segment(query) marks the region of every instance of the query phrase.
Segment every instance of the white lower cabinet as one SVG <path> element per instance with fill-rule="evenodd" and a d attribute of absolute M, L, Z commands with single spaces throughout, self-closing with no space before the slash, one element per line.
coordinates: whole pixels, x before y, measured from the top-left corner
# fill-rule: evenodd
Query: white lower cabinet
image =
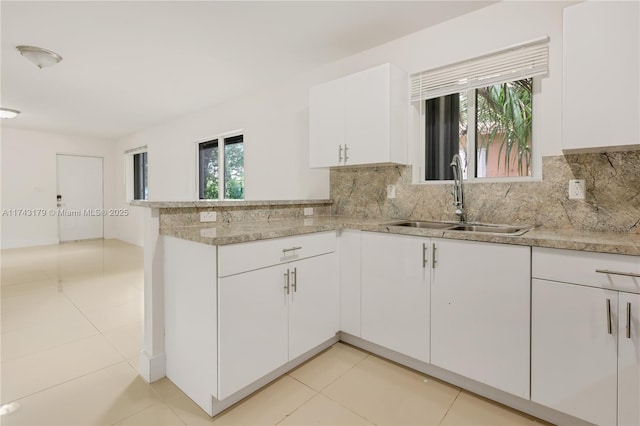
<path fill-rule="evenodd" d="M 609 320 L 618 313 L 618 299 L 615 291 L 534 279 L 532 293 L 532 392 L 531 399 L 535 402 L 599 425 L 615 425 L 617 413 L 617 355 L 616 347 L 617 333 L 608 333 Z M 606 315 L 608 302 L 612 311 L 612 317 Z"/>
<path fill-rule="evenodd" d="M 590 253 L 566 250 L 533 248 L 532 309 L 532 384 L 531 399 L 535 402 L 595 424 L 627 426 L 640 424 L 640 293 L 640 259 L 630 256 Z"/>
<path fill-rule="evenodd" d="M 310 258 L 220 278 L 219 283 L 219 399 L 225 398 L 333 337 L 339 329 L 339 295 L 336 253 L 330 253 Z"/>
<path fill-rule="evenodd" d="M 425 362 L 429 362 L 430 299 L 429 295 L 430 273 L 429 263 L 430 249 L 430 238 L 425 238 L 378 233 L 363 232 L 361 240 L 362 259 L 361 312 L 361 334 L 363 339 Z"/>
<path fill-rule="evenodd" d="M 640 295 L 620 292 L 618 302 L 619 306 L 618 331 L 618 425 L 640 425 Z M 640 278 L 638 280 L 640 289 Z"/>
<path fill-rule="evenodd" d="M 358 230 L 344 230 L 340 232 L 339 241 L 339 264 L 340 286 L 340 330 L 357 337 L 361 337 L 361 312 L 360 308 L 361 298 L 361 236 L 362 232 Z"/>
<path fill-rule="evenodd" d="M 529 399 L 530 353 L 530 247 L 477 242 L 434 239 L 435 257 L 431 287 L 431 363 L 445 369 L 523 398 Z"/>
<path fill-rule="evenodd" d="M 163 237 L 164 277 L 165 352 L 166 356 L 166 376 L 209 414 L 212 415 L 212 396 L 217 396 L 217 379 L 216 274 L 216 255 L 217 247 L 172 237 Z"/>

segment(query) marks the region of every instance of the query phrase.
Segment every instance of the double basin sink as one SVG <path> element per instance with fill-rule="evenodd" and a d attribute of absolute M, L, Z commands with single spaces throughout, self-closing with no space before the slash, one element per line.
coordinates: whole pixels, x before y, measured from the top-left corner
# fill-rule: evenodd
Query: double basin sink
<path fill-rule="evenodd" d="M 522 235 L 527 232 L 530 228 L 521 226 L 503 225 L 477 223 L 455 222 L 420 221 L 419 221 L 399 221 L 397 222 L 387 223 L 386 226 L 396 226 L 418 228 L 430 229 L 448 231 L 457 231 L 479 233 L 487 233 L 507 235 L 517 236 Z"/>

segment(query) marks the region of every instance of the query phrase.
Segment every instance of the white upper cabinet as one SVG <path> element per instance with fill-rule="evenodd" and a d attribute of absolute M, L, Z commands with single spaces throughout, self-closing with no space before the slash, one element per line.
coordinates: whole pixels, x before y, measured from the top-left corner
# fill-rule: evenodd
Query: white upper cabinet
<path fill-rule="evenodd" d="M 310 89 L 310 167 L 314 168 L 347 165 L 386 163 L 407 163 L 408 93 L 408 74 L 388 63 L 321 84 Z"/>
<path fill-rule="evenodd" d="M 563 36 L 562 142 L 562 150 L 620 150 L 640 148 L 640 70 L 639 66 L 640 36 L 640 3 L 636 1 L 586 1 L 564 9 Z"/>

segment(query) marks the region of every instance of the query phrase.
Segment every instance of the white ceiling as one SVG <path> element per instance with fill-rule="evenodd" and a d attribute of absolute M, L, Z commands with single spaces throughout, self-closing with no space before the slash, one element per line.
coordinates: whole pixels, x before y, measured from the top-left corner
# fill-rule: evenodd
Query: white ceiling
<path fill-rule="evenodd" d="M 494 2 L 480 1 L 362 1 L 280 2 L 270 1 L 248 2 L 196 1 L 2 1 L 0 5 L 1 19 L 1 106 L 22 111 L 18 118 L 3 121 L 2 126 L 99 137 L 113 139 L 216 104 L 289 77 L 486 6 Z M 59 53 L 65 59 L 54 67 L 40 70 L 19 55 L 14 46 L 22 44 L 39 46 Z"/>

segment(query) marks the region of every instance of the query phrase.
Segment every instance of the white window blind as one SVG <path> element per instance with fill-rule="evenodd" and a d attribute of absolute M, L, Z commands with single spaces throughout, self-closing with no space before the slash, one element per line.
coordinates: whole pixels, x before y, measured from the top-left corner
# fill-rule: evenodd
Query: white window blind
<path fill-rule="evenodd" d="M 546 74 L 548 70 L 548 36 L 539 39 L 502 49 L 496 52 L 434 69 L 416 73 L 411 75 L 411 102 L 435 98 L 476 88 L 485 87 L 495 84 L 523 79 Z"/>

